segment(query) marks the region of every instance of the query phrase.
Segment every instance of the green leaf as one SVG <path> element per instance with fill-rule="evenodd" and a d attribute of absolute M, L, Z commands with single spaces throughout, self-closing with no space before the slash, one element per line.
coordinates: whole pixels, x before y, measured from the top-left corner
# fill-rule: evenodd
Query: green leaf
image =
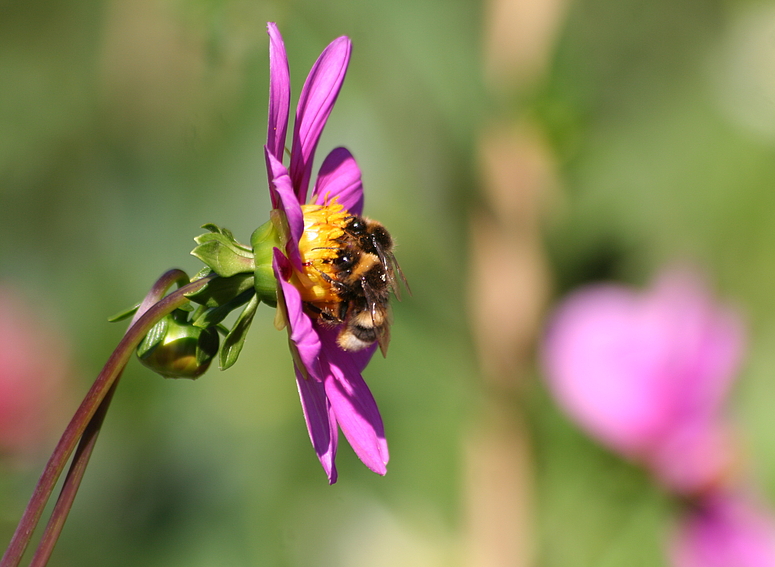
<path fill-rule="evenodd" d="M 168 316 L 163 318 L 155 325 L 151 328 L 137 348 L 137 356 L 142 358 L 150 351 L 164 340 L 169 326 L 170 316 Z"/>
<path fill-rule="evenodd" d="M 232 233 L 229 229 L 222 228 L 212 223 L 207 223 L 200 227 L 211 232 L 220 234 L 224 236 L 237 245 L 242 247 L 246 250 L 250 251 L 250 248 L 237 242 Z"/>
<path fill-rule="evenodd" d="M 213 327 L 211 328 L 203 329 L 197 343 L 196 356 L 196 361 L 198 366 L 209 365 L 210 361 L 214 358 L 218 351 L 219 345 L 219 335 L 217 329 Z"/>
<path fill-rule="evenodd" d="M 134 315 L 140 305 L 139 303 L 134 306 L 110 317 L 108 319 L 109 322 L 118 322 L 126 319 Z"/>
<path fill-rule="evenodd" d="M 221 228 L 216 225 L 212 223 L 207 223 L 203 225 L 202 224 L 201 228 L 209 231 L 215 233 L 221 233 Z"/>
<path fill-rule="evenodd" d="M 250 300 L 255 294 L 255 290 L 251 288 L 244 291 L 226 303 L 207 309 L 196 315 L 192 321 L 193 325 L 203 328 L 215 326 L 225 319 L 230 313 Z"/>
<path fill-rule="evenodd" d="M 201 289 L 195 293 L 187 296 L 192 301 L 209 308 L 221 306 L 231 301 L 236 297 L 247 290 L 252 290 L 254 286 L 254 279 L 253 274 L 242 273 L 227 278 L 221 277 L 215 278 L 209 282 Z"/>
<path fill-rule="evenodd" d="M 249 302 L 238 318 L 233 327 L 224 340 L 221 350 L 219 360 L 219 365 L 221 370 L 226 370 L 234 364 L 239 356 L 243 347 L 249 329 L 258 306 L 260 302 L 258 296 L 254 294 Z"/>
<path fill-rule="evenodd" d="M 211 232 L 200 235 L 195 238 L 197 245 L 190 253 L 198 258 L 220 276 L 229 277 L 241 273 L 249 273 L 255 271 L 254 257 L 251 249 L 237 242 L 229 231 L 223 228 L 221 232 Z"/>

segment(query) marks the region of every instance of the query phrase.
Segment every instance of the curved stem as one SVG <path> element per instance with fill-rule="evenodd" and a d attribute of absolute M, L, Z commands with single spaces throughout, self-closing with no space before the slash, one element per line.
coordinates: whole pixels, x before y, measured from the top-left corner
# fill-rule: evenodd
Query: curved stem
<path fill-rule="evenodd" d="M 78 445 L 58 498 L 37 548 L 30 563 L 30 567 L 42 567 L 47 564 L 53 550 L 66 521 L 87 466 L 97 438 L 122 372 L 120 372 L 87 425 Z"/>
<path fill-rule="evenodd" d="M 6 551 L 0 563 L 0 567 L 17 567 L 21 559 L 53 489 L 77 443 L 130 358 L 134 350 L 151 328 L 163 317 L 182 305 L 187 301 L 186 294 L 196 292 L 216 276 L 212 275 L 187 284 L 150 306 L 144 301 L 140 307 L 148 309 L 143 314 L 139 309 L 133 322 L 109 358 L 68 425 L 49 459 Z M 180 271 L 173 270 L 160 278 L 154 289 L 170 274 L 174 274 L 174 280 L 180 279 Z"/>
<path fill-rule="evenodd" d="M 84 430 L 77 447 L 58 498 L 37 548 L 30 563 L 30 567 L 44 567 L 48 562 L 68 516 L 98 437 L 100 430 L 123 371 L 123 368 L 116 376 L 113 383 Z M 141 316 L 160 300 L 171 286 L 176 283 L 181 287 L 189 283 L 188 275 L 181 270 L 173 269 L 162 275 L 148 293 L 140 305 L 128 327 L 129 330 Z"/>

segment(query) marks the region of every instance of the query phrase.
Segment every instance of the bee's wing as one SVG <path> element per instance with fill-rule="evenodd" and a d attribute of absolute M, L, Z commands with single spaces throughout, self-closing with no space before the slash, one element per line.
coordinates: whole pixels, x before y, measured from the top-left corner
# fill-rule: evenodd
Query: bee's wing
<path fill-rule="evenodd" d="M 387 356 L 387 352 L 390 340 L 390 330 L 389 325 L 385 325 L 378 328 L 377 339 L 382 355 L 385 357 Z"/>
<path fill-rule="evenodd" d="M 372 324 L 377 336 L 377 341 L 384 358 L 386 357 L 390 338 L 391 313 L 389 308 L 389 304 L 378 296 L 369 285 L 363 284 L 362 288 L 364 292 L 365 301 L 370 313 Z"/>
<path fill-rule="evenodd" d="M 372 322 L 374 323 L 377 336 L 377 340 L 383 357 L 387 357 L 387 352 L 390 340 L 391 311 L 388 304 L 384 304 L 381 306 L 373 303 L 371 307 Z M 374 319 L 381 321 L 381 324 L 377 325 Z"/>
<path fill-rule="evenodd" d="M 386 274 L 389 287 L 399 301 L 401 300 L 400 289 L 396 276 L 397 273 L 400 278 L 410 295 L 411 295 L 411 290 L 407 281 L 393 253 L 389 251 L 387 252 L 378 247 L 376 247 L 378 257 L 384 268 Z"/>
<path fill-rule="evenodd" d="M 410 296 L 412 294 L 411 289 L 406 278 L 397 261 L 394 255 L 391 252 L 390 257 L 393 269 L 391 271 L 398 274 L 406 289 Z M 397 298 L 400 300 L 400 297 L 398 291 L 399 286 L 395 282 L 395 275 L 393 275 L 391 284 L 393 285 L 394 292 Z"/>

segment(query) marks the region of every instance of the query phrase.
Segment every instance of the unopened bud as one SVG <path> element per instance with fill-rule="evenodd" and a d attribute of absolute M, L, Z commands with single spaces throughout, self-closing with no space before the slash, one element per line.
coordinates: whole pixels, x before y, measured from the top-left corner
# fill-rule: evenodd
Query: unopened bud
<path fill-rule="evenodd" d="M 178 310 L 165 317 L 151 329 L 138 347 L 137 354 L 142 364 L 157 373 L 168 378 L 183 378 L 196 379 L 208 369 L 219 348 L 219 336 L 215 327 L 204 328 L 196 326 L 187 320 L 188 313 L 182 310 Z"/>

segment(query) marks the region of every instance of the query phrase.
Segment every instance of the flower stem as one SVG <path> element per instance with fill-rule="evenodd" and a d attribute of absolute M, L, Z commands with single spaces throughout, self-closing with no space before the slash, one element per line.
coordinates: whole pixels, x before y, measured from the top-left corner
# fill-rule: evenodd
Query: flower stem
<path fill-rule="evenodd" d="M 61 490 L 40 542 L 30 563 L 30 567 L 42 567 L 47 564 L 55 545 L 64 526 L 84 474 L 103 422 L 122 372 L 119 372 L 110 388 L 100 404 L 97 410 L 87 425 L 77 447 L 72 461 Z"/>
<path fill-rule="evenodd" d="M 78 441 L 83 440 L 74 459 L 51 519 L 34 561 L 39 557 L 43 566 L 48 558 L 64 523 L 78 487 L 109 404 L 116 382 L 138 344 L 153 326 L 162 318 L 187 302 L 186 294 L 198 291 L 216 276 L 212 275 L 190 282 L 163 298 L 157 300 L 173 283 L 187 281 L 185 273 L 179 270 L 170 270 L 159 279 L 141 305 L 125 335 L 111 355 L 62 435 L 49 460 L 39 480 L 8 547 L 0 563 L 0 567 L 18 567 L 53 489 Z"/>
<path fill-rule="evenodd" d="M 58 498 L 29 567 L 43 567 L 47 564 L 68 516 L 98 437 L 103 422 L 123 371 L 123 368 L 116 376 L 113 383 L 94 414 L 88 423 L 80 440 Z M 181 270 L 170 270 L 159 278 L 138 308 L 128 328 L 132 327 L 138 319 L 163 297 L 169 288 L 176 282 L 181 287 L 189 283 L 188 276 Z"/>

